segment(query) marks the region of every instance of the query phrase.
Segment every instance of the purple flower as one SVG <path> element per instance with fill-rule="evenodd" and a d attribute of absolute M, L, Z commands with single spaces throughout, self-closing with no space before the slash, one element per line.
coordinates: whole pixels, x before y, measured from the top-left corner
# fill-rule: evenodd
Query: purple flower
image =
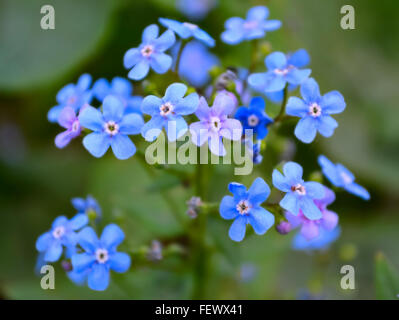
<path fill-rule="evenodd" d="M 323 155 L 319 155 L 318 161 L 323 173 L 327 178 L 334 186 L 343 188 L 348 192 L 357 196 L 365 200 L 370 200 L 370 194 L 365 188 L 354 182 L 355 178 L 352 172 L 347 169 L 346 167 L 341 164 L 335 164 Z"/>
<path fill-rule="evenodd" d="M 67 130 L 63 132 L 58 134 L 55 139 L 55 145 L 59 148 L 63 148 L 69 144 L 71 140 L 81 134 L 81 128 L 80 123 L 77 116 L 76 117 L 75 110 L 71 107 L 65 107 L 61 112 L 58 119 L 58 123 Z"/>
<path fill-rule="evenodd" d="M 338 223 L 338 215 L 334 212 L 327 209 L 328 205 L 335 201 L 335 195 L 333 191 L 326 187 L 325 188 L 325 195 L 322 199 L 314 200 L 314 202 L 320 210 L 322 214 L 322 218 L 315 220 L 311 220 L 306 217 L 300 209 L 299 215 L 294 215 L 287 211 L 285 215 L 290 224 L 292 228 L 300 227 L 300 232 L 307 240 L 311 240 L 318 237 L 320 234 L 320 228 L 323 228 L 328 231 L 335 229 Z"/>
<path fill-rule="evenodd" d="M 197 25 L 187 22 L 180 22 L 172 19 L 160 18 L 159 21 L 164 27 L 168 28 L 177 34 L 180 38 L 184 39 L 193 38 L 200 41 L 210 47 L 215 47 L 215 41 L 208 33 L 201 29 Z"/>
<path fill-rule="evenodd" d="M 281 26 L 281 22 L 278 20 L 267 20 L 269 15 L 269 11 L 267 7 L 263 6 L 257 6 L 248 10 L 247 16 L 245 20 L 239 17 L 233 17 L 229 19 L 225 22 L 225 26 L 226 30 L 222 33 L 221 37 L 222 41 L 228 44 L 233 45 L 237 44 L 245 40 L 251 40 L 260 38 L 264 37 L 267 31 L 273 31 L 279 29 Z"/>
<path fill-rule="evenodd" d="M 90 87 L 92 79 L 89 74 L 83 74 L 79 79 L 76 85 L 74 84 L 69 84 L 63 87 L 57 94 L 56 98 L 58 105 L 50 109 L 47 115 L 49 122 L 57 122 L 60 114 L 63 108 L 67 106 L 71 107 L 76 112 L 78 112 L 80 108 L 86 104 L 90 103 L 92 98 L 92 93 Z"/>
<path fill-rule="evenodd" d="M 286 193 L 284 197 L 280 202 L 281 207 L 295 215 L 299 214 L 301 209 L 306 217 L 311 220 L 317 220 L 322 217 L 322 213 L 313 200 L 323 198 L 325 193 L 325 187 L 319 183 L 311 181 L 312 182 L 305 182 L 302 178 L 303 174 L 303 170 L 301 166 L 294 162 L 287 162 L 283 167 L 284 176 L 279 170 L 275 169 L 272 174 L 273 184 L 276 188 Z"/>
<path fill-rule="evenodd" d="M 93 88 L 93 93 L 96 99 L 102 102 L 107 95 L 113 95 L 117 97 L 121 100 L 125 107 L 125 114 L 132 113 L 136 113 L 141 114 L 140 108 L 143 98 L 140 96 L 133 96 L 133 87 L 131 83 L 126 79 L 119 77 L 114 77 L 110 83 L 104 78 L 99 79 L 94 83 Z"/>
<path fill-rule="evenodd" d="M 94 107 L 88 106 L 83 109 L 79 116 L 79 120 L 82 126 L 94 131 L 83 138 L 83 145 L 94 157 L 102 157 L 110 146 L 117 159 L 127 159 L 134 155 L 136 147 L 127 135 L 139 134 L 144 122 L 140 115 L 132 113 L 126 115 L 122 101 L 116 97 L 110 95 L 105 98 L 102 105 L 103 111 L 102 113 Z"/>
<path fill-rule="evenodd" d="M 102 213 L 102 210 L 100 206 L 95 198 L 89 195 L 88 195 L 86 199 L 84 198 L 73 198 L 71 201 L 73 206 L 77 211 L 79 213 L 83 213 L 87 215 L 88 215 L 88 217 L 94 216 L 95 217 L 101 217 Z"/>
<path fill-rule="evenodd" d="M 159 26 L 152 24 L 144 29 L 142 36 L 142 44 L 137 48 L 131 48 L 125 53 L 124 60 L 124 67 L 128 69 L 132 68 L 128 75 L 129 78 L 135 80 L 141 80 L 148 74 L 150 67 L 158 74 L 162 74 L 168 71 L 172 64 L 172 58 L 164 52 L 171 47 L 175 42 L 175 34 L 170 30 L 165 31 L 162 35 L 158 37 L 159 33 Z"/>
<path fill-rule="evenodd" d="M 310 251 L 315 250 L 324 250 L 328 248 L 330 244 L 337 240 L 340 235 L 341 231 L 340 227 L 338 226 L 334 229 L 329 231 L 323 228 L 320 228 L 318 236 L 311 240 L 307 240 L 299 231 L 293 239 L 292 246 L 294 250 Z"/>
<path fill-rule="evenodd" d="M 256 178 L 251 186 L 247 191 L 244 185 L 237 183 L 230 183 L 228 189 L 234 196 L 225 196 L 221 201 L 219 210 L 222 217 L 227 220 L 235 219 L 229 230 L 229 235 L 232 240 L 237 241 L 242 241 L 245 236 L 246 228 L 246 224 L 251 224 L 256 234 L 263 235 L 274 224 L 275 216 L 265 209 L 260 206 L 268 197 L 270 193 L 270 189 L 266 182 L 261 178 Z"/>
<path fill-rule="evenodd" d="M 83 227 L 88 223 L 88 217 L 84 214 L 77 214 L 76 216 L 69 220 L 64 216 L 57 217 L 53 222 L 51 230 L 43 234 L 37 239 L 36 244 L 36 248 L 39 252 L 44 253 L 43 261 L 53 262 L 57 261 L 62 255 L 63 247 L 67 248 L 71 252 L 73 252 L 78 240 L 77 236 L 76 231 Z"/>
<path fill-rule="evenodd" d="M 317 132 L 318 132 L 325 137 L 331 137 L 333 134 L 335 129 L 338 125 L 337 121 L 330 115 L 340 113 L 345 109 L 346 104 L 342 95 L 337 91 L 331 91 L 322 96 L 321 96 L 317 82 L 312 78 L 305 80 L 301 86 L 301 93 L 303 100 L 296 97 L 290 97 L 286 107 L 286 113 L 289 115 L 302 118 L 300 119 L 295 129 L 295 134 L 298 139 L 305 143 L 310 143 L 315 139 Z"/>
<path fill-rule="evenodd" d="M 209 148 L 212 153 L 218 156 L 224 156 L 226 151 L 223 145 L 223 137 L 230 140 L 240 140 L 242 135 L 242 126 L 239 120 L 228 118 L 228 117 L 234 110 L 235 106 L 235 102 L 228 94 L 221 92 L 216 95 L 213 106 L 209 107 L 205 99 L 201 96 L 198 108 L 195 114 L 201 121 L 190 124 L 190 130 L 192 137 L 192 141 L 196 146 L 201 146 L 206 142 L 208 142 Z"/>
<path fill-rule="evenodd" d="M 116 224 L 110 224 L 104 228 L 102 235 L 98 238 L 93 228 L 87 227 L 79 232 L 79 238 L 78 242 L 85 252 L 73 254 L 71 260 L 73 268 L 72 280 L 77 282 L 84 281 L 87 275 L 88 286 L 93 290 L 102 291 L 106 289 L 109 285 L 110 269 L 119 273 L 125 272 L 130 268 L 131 260 L 128 254 L 116 251 L 117 246 L 124 240 L 125 236 L 122 230 Z"/>
<path fill-rule="evenodd" d="M 190 19 L 193 20 L 200 20 L 204 18 L 213 7 L 217 4 L 217 0 L 176 0 L 176 4 L 177 8 L 178 9 L 186 16 Z"/>
<path fill-rule="evenodd" d="M 154 141 L 161 132 L 163 127 L 166 129 L 169 141 L 174 141 L 184 135 L 188 129 L 188 125 L 182 116 L 192 114 L 197 109 L 199 101 L 198 93 L 192 93 L 185 97 L 187 86 L 181 83 L 173 83 L 166 89 L 165 96 L 161 98 L 151 95 L 144 98 L 142 105 L 142 113 L 151 115 L 152 118 L 144 125 L 141 131 L 144 138 L 148 141 Z"/>
<path fill-rule="evenodd" d="M 265 57 L 265 64 L 268 70 L 266 73 L 257 73 L 251 74 L 248 78 L 249 85 L 255 90 L 264 93 L 279 91 L 283 90 L 287 84 L 296 86 L 300 84 L 309 77 L 311 70 L 309 69 L 300 69 L 291 63 L 283 52 L 274 52 Z"/>

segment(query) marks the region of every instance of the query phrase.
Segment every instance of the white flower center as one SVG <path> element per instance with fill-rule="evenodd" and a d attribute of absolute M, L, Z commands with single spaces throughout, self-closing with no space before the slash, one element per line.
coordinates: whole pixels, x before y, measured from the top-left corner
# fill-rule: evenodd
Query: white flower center
<path fill-rule="evenodd" d="M 153 53 L 154 49 L 155 48 L 151 45 L 145 45 L 141 50 L 141 52 L 142 56 L 147 57 L 148 57 Z"/>
<path fill-rule="evenodd" d="M 340 175 L 344 183 L 345 184 L 349 184 L 353 182 L 353 181 L 350 176 L 345 173 L 346 172 L 341 172 Z"/>
<path fill-rule="evenodd" d="M 291 187 L 291 189 L 293 192 L 297 192 L 300 195 L 306 195 L 306 190 L 304 186 L 300 184 L 296 184 L 296 185 Z"/>
<path fill-rule="evenodd" d="M 65 227 L 61 226 L 58 227 L 57 227 L 53 230 L 52 234 L 55 239 L 58 239 L 62 237 L 65 233 Z"/>
<path fill-rule="evenodd" d="M 320 105 L 316 104 L 318 103 L 314 103 L 309 106 L 309 114 L 313 117 L 315 118 L 320 116 L 321 114 L 322 109 L 321 109 Z"/>
<path fill-rule="evenodd" d="M 160 115 L 162 116 L 166 116 L 171 113 L 173 113 L 174 106 L 169 102 L 165 102 L 167 103 L 162 104 L 159 109 L 160 109 Z"/>
<path fill-rule="evenodd" d="M 109 257 L 108 251 L 106 249 L 102 249 L 100 248 L 98 249 L 97 249 L 95 254 L 96 258 L 97 261 L 102 264 L 108 261 Z"/>
<path fill-rule="evenodd" d="M 244 215 L 248 213 L 250 209 L 250 206 L 247 200 L 241 200 L 236 206 L 237 211 L 242 215 Z"/>
<path fill-rule="evenodd" d="M 183 25 L 193 31 L 194 30 L 198 28 L 198 26 L 194 24 L 188 22 L 184 22 Z"/>
<path fill-rule="evenodd" d="M 253 114 L 248 117 L 248 122 L 249 126 L 253 127 L 257 126 L 259 122 L 259 118 L 255 115 Z"/>
<path fill-rule="evenodd" d="M 105 131 L 105 132 L 112 136 L 116 135 L 119 131 L 119 125 L 117 124 L 113 121 L 109 121 L 104 125 Z"/>
<path fill-rule="evenodd" d="M 217 132 L 220 130 L 221 124 L 220 118 L 216 117 L 211 117 L 210 120 L 211 130 Z"/>

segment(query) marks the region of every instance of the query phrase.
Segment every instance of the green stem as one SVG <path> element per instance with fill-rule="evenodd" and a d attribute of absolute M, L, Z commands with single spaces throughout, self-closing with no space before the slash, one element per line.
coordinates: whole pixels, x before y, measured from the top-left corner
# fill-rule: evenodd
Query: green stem
<path fill-rule="evenodd" d="M 188 42 L 187 39 L 183 39 L 180 46 L 179 50 L 177 54 L 175 68 L 175 74 L 177 78 L 178 81 L 179 79 L 179 73 L 178 75 L 180 60 L 181 60 L 181 56 L 184 49 L 184 48 Z"/>
<path fill-rule="evenodd" d="M 282 102 L 281 108 L 279 113 L 274 120 L 274 123 L 278 123 L 279 122 L 284 118 L 286 107 L 288 96 L 288 85 L 286 85 L 284 89 L 283 101 Z"/>

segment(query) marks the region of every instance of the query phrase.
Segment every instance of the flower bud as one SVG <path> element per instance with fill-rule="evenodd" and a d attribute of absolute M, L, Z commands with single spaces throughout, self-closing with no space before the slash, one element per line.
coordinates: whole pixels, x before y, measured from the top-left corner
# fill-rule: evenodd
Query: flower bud
<path fill-rule="evenodd" d="M 288 234 L 291 230 L 291 224 L 289 222 L 285 221 L 281 221 L 276 227 L 276 229 L 279 233 L 283 235 Z"/>

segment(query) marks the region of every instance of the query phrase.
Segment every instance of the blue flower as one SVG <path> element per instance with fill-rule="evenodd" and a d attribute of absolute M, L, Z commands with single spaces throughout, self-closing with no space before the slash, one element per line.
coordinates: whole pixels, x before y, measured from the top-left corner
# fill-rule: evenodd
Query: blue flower
<path fill-rule="evenodd" d="M 210 82 L 211 78 L 209 74 L 210 69 L 215 66 L 219 64 L 219 60 L 216 56 L 209 52 L 206 46 L 201 43 L 197 41 L 190 41 L 184 48 L 180 58 L 180 62 L 178 68 L 178 72 L 180 77 L 185 80 L 191 85 L 198 88 L 202 87 Z M 176 56 L 181 45 L 181 43 L 173 47 L 173 55 Z"/>
<path fill-rule="evenodd" d="M 184 135 L 188 129 L 188 126 L 182 115 L 188 115 L 195 112 L 199 103 L 199 98 L 197 93 L 192 93 L 185 97 L 184 96 L 187 90 L 187 86 L 181 83 L 173 83 L 166 89 L 165 96 L 161 98 L 151 95 L 144 98 L 142 105 L 142 112 L 145 114 L 151 115 L 152 118 L 144 125 L 141 132 L 144 138 L 148 141 L 154 141 L 161 132 L 163 127 L 164 127 L 167 133 L 169 141 L 174 141 Z"/>
<path fill-rule="evenodd" d="M 318 162 L 322 169 L 323 173 L 327 178 L 334 186 L 343 188 L 348 192 L 357 196 L 365 200 L 370 200 L 370 194 L 365 188 L 354 182 L 355 178 L 352 172 L 351 172 L 345 167 L 341 164 L 335 164 L 323 155 L 318 156 Z"/>
<path fill-rule="evenodd" d="M 104 100 L 102 105 L 103 113 L 93 107 L 89 106 L 85 107 L 81 112 L 79 116 L 79 120 L 82 126 L 94 131 L 83 138 L 83 146 L 95 157 L 102 157 L 111 145 L 113 152 L 117 158 L 123 160 L 133 156 L 136 151 L 136 147 L 127 135 L 139 134 L 143 124 L 143 120 L 140 115 L 133 113 L 125 115 L 123 102 L 118 98 L 109 94 Z"/>
<path fill-rule="evenodd" d="M 73 206 L 77 211 L 79 213 L 83 213 L 89 216 L 93 214 L 94 212 L 95 217 L 100 217 L 102 213 L 102 210 L 96 199 L 89 195 L 88 195 L 86 199 L 82 198 L 73 198 L 71 201 Z"/>
<path fill-rule="evenodd" d="M 253 134 L 257 134 L 257 139 L 261 140 L 265 138 L 268 132 L 267 125 L 274 121 L 265 113 L 265 102 L 263 98 L 259 97 L 255 97 L 250 100 L 249 108 L 243 106 L 238 109 L 234 117 L 242 123 L 244 131 L 248 129 L 253 130 Z"/>
<path fill-rule="evenodd" d="M 234 17 L 230 18 L 225 22 L 225 26 L 226 30 L 221 34 L 222 41 L 228 44 L 233 45 L 237 44 L 245 40 L 251 40 L 260 38 L 264 37 L 267 31 L 273 31 L 279 29 L 281 26 L 281 22 L 278 20 L 267 20 L 269 15 L 269 11 L 267 7 L 263 6 L 257 6 L 248 10 L 246 19 L 245 20 L 239 17 Z"/>
<path fill-rule="evenodd" d="M 177 8 L 178 9 L 186 16 L 190 19 L 193 20 L 200 20 L 204 18 L 213 7 L 217 4 L 217 0 L 176 0 L 176 4 Z"/>
<path fill-rule="evenodd" d="M 242 241 L 245 236 L 246 229 L 246 225 L 250 224 L 253 228 L 256 234 L 263 235 L 274 223 L 275 219 L 273 214 L 260 206 L 268 197 L 270 193 L 270 189 L 266 182 L 261 178 L 256 178 L 247 192 L 245 185 L 237 183 L 229 183 L 229 190 L 234 196 L 225 196 L 221 201 L 219 210 L 222 217 L 227 220 L 234 219 L 234 221 L 229 230 L 229 235 L 232 240 L 237 241 Z"/>
<path fill-rule="evenodd" d="M 342 95 L 337 91 L 331 91 L 322 96 L 320 94 L 319 87 L 316 81 L 312 78 L 305 81 L 301 86 L 301 93 L 303 100 L 296 97 L 290 97 L 286 107 L 286 113 L 289 115 L 303 118 L 298 123 L 295 129 L 295 134 L 298 139 L 305 143 L 310 143 L 316 138 L 317 131 L 325 137 L 331 137 L 339 123 L 329 115 L 340 113 L 345 109 L 346 104 Z"/>
<path fill-rule="evenodd" d="M 300 49 L 292 53 L 288 53 L 287 56 L 287 64 L 293 66 L 297 68 L 303 68 L 307 66 L 310 62 L 310 57 L 308 53 L 305 49 Z M 279 90 L 281 91 L 271 92 L 266 92 L 265 94 L 268 99 L 274 103 L 281 103 L 284 97 L 284 90 Z M 296 89 L 298 85 L 290 84 L 288 87 L 288 91 L 292 91 Z"/>
<path fill-rule="evenodd" d="M 268 70 L 266 73 L 257 73 L 251 74 L 248 78 L 249 85 L 255 90 L 264 93 L 279 91 L 283 90 L 287 84 L 296 86 L 300 84 L 309 77 L 311 70 L 309 69 L 300 69 L 294 65 L 289 63 L 287 56 L 281 52 L 274 52 L 265 57 L 265 64 Z"/>
<path fill-rule="evenodd" d="M 311 220 L 316 220 L 322 218 L 322 213 L 313 200 L 323 198 L 325 194 L 324 186 L 319 183 L 311 181 L 312 182 L 305 182 L 302 178 L 303 174 L 303 170 L 301 166 L 294 162 L 287 162 L 283 167 L 284 176 L 279 170 L 275 169 L 272 174 L 273 184 L 276 188 L 286 193 L 284 197 L 280 202 L 280 206 L 294 215 L 297 216 L 301 210 L 306 217 Z"/>
<path fill-rule="evenodd" d="M 144 29 L 142 36 L 142 44 L 137 48 L 132 48 L 127 51 L 124 57 L 124 67 L 128 69 L 132 68 L 128 75 L 129 78 L 135 80 L 141 80 L 148 74 L 150 67 L 158 74 L 162 74 L 168 71 L 172 64 L 172 58 L 163 52 L 171 47 L 175 42 L 175 34 L 170 30 L 165 31 L 162 35 L 158 37 L 159 31 L 159 26 L 152 24 Z"/>
<path fill-rule="evenodd" d="M 192 37 L 200 41 L 210 47 L 215 47 L 215 41 L 208 33 L 201 29 L 197 25 L 187 22 L 180 22 L 175 20 L 164 18 L 159 18 L 159 21 L 164 27 L 168 28 L 177 34 L 181 39 L 187 39 Z"/>
<path fill-rule="evenodd" d="M 317 250 L 324 250 L 328 248 L 330 244 L 337 240 L 340 235 L 341 231 L 340 227 L 338 226 L 332 230 L 328 230 L 320 227 L 319 235 L 315 238 L 309 240 L 300 232 L 297 233 L 293 239 L 292 246 L 294 250 L 302 250 L 306 251 Z"/>
<path fill-rule="evenodd" d="M 59 148 L 63 148 L 69 144 L 71 140 L 75 138 L 81 134 L 81 127 L 78 118 L 75 113 L 74 109 L 68 106 L 62 109 L 58 117 L 58 121 L 59 125 L 67 129 L 56 136 L 55 141 L 55 145 Z"/>
<path fill-rule="evenodd" d="M 126 272 L 130 268 L 131 260 L 128 254 L 116 251 L 117 246 L 123 241 L 125 236 L 122 230 L 116 224 L 110 224 L 104 228 L 102 235 L 98 238 L 93 228 L 87 227 L 80 231 L 78 242 L 85 252 L 73 254 L 71 259 L 73 271 L 78 274 L 73 274 L 73 280 L 79 282 L 79 280 L 83 281 L 87 275 L 88 286 L 93 290 L 102 291 L 106 289 L 109 284 L 110 270 L 120 273 Z"/>
<path fill-rule="evenodd" d="M 104 98 L 108 95 L 113 95 L 118 97 L 123 103 L 125 107 L 125 114 L 132 113 L 136 113 L 141 114 L 140 108 L 143 98 L 140 96 L 133 96 L 133 87 L 131 83 L 126 79 L 119 77 L 114 77 L 110 83 L 104 78 L 99 79 L 94 83 L 93 88 L 93 93 L 95 98 L 101 102 L 103 102 Z"/>
<path fill-rule="evenodd" d="M 64 107 L 68 106 L 74 109 L 75 112 L 78 112 L 80 108 L 86 104 L 91 102 L 92 97 L 92 93 L 90 87 L 92 79 L 89 74 L 83 74 L 78 80 L 77 84 L 69 84 L 63 87 L 57 94 L 56 98 L 58 105 L 57 105 L 50 109 L 47 115 L 49 122 L 57 122 L 60 114 Z"/>
<path fill-rule="evenodd" d="M 261 153 L 261 140 L 257 140 L 254 144 L 252 137 L 250 138 L 248 138 L 244 139 L 245 146 L 247 147 L 252 158 L 253 163 L 255 164 L 259 164 L 262 162 L 263 158 L 262 154 Z"/>
<path fill-rule="evenodd" d="M 61 256 L 63 251 L 63 247 L 67 248 L 71 252 L 73 252 L 78 240 L 77 236 L 76 231 L 83 227 L 88 223 L 88 217 L 84 214 L 77 214 L 76 216 L 69 220 L 64 216 L 60 216 L 56 218 L 52 225 L 51 230 L 43 234 L 37 239 L 36 244 L 36 249 L 40 252 L 44 254 L 43 260 L 49 262 L 54 262 L 58 260 Z"/>

